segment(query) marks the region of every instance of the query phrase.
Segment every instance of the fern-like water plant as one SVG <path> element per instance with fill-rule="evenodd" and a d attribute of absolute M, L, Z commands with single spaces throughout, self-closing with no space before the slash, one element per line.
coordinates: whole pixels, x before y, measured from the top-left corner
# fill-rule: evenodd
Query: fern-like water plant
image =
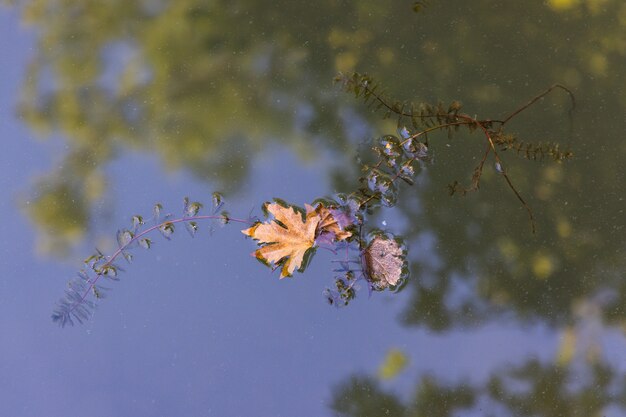
<path fill-rule="evenodd" d="M 461 128 L 481 132 L 486 142 L 485 150 L 473 173 L 469 187 L 463 187 L 456 181 L 449 186 L 451 194 L 478 190 L 485 163 L 491 155 L 494 165 L 527 212 L 533 234 L 535 230 L 533 211 L 512 183 L 499 152 L 509 150 L 528 159 L 549 158 L 557 162 L 573 157 L 571 151 L 562 151 L 558 144 L 548 142 L 532 143 L 505 131 L 506 123 L 556 88 L 569 93 L 573 109 L 575 104 L 572 92 L 560 85 L 553 86 L 501 120 L 475 118 L 463 112 L 460 102 L 454 101 L 449 105 L 393 101 L 370 76 L 355 73 L 337 75 L 336 81 L 368 105 L 384 112 L 384 117 L 398 117 L 398 130 L 396 134 L 386 134 L 374 140 L 371 148 L 375 156 L 375 163 L 361 166 L 363 174 L 352 192 L 318 199 L 302 208 L 277 199 L 262 206 L 267 222 L 254 217 L 236 219 L 223 209 L 224 203 L 221 194 L 213 193 L 210 214 L 200 214 L 204 204 L 185 198 L 181 216 L 163 215 L 163 205 L 155 204 L 150 221 L 139 215 L 132 216 L 130 226 L 117 232 L 118 248 L 109 256 L 97 250 L 86 259 L 77 277 L 69 282 L 64 296 L 57 304 L 51 318 L 61 326 L 88 321 L 98 300 L 104 297 L 106 291 L 101 282 L 119 280 L 121 258 L 131 263 L 135 248 L 151 249 L 155 233 L 169 240 L 180 225 L 193 237 L 199 231 L 199 222 L 245 225 L 244 234 L 256 240 L 259 247 L 254 253 L 255 257 L 273 269 L 280 269 L 280 278 L 291 276 L 297 270 L 303 273 L 319 246 L 331 251 L 338 256 L 333 262 L 334 284 L 325 290 L 324 294 L 329 303 L 338 306 L 347 305 L 355 296 L 361 282 L 370 292 L 401 289 L 408 279 L 407 249 L 401 238 L 383 230 L 369 227 L 367 217 L 381 206 L 392 207 L 397 203 L 399 182 L 412 185 L 421 165 L 431 162 L 428 139 L 436 130 L 453 134 Z"/>

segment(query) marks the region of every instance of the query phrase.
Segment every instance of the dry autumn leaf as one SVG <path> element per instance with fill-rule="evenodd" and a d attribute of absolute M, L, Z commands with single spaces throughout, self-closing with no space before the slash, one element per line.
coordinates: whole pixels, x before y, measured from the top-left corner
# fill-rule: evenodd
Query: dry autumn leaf
<path fill-rule="evenodd" d="M 320 217 L 311 206 L 306 205 L 306 212 L 305 221 L 302 220 L 302 215 L 291 207 L 286 208 L 276 203 L 267 204 L 267 211 L 273 215 L 276 220 L 265 223 L 259 223 L 241 232 L 264 244 L 253 254 L 260 260 L 275 264 L 283 260 L 280 278 L 291 276 L 295 270 L 301 266 L 305 253 L 314 245 L 316 229 L 320 221 Z"/>
<path fill-rule="evenodd" d="M 264 262 L 275 264 L 282 264 L 280 278 L 291 276 L 295 270 L 301 268 L 306 252 L 314 246 L 316 238 L 323 233 L 332 233 L 335 240 L 342 240 L 352 235 L 340 228 L 330 212 L 321 205 L 316 209 L 309 205 L 305 205 L 306 213 L 303 221 L 301 214 L 292 207 L 284 207 L 277 203 L 267 204 L 267 211 L 274 216 L 274 220 L 263 223 L 259 223 L 241 232 L 258 241 L 261 246 L 253 255 Z"/>
<path fill-rule="evenodd" d="M 364 258 L 367 274 L 371 282 L 375 284 L 379 289 L 383 289 L 389 286 L 394 286 L 399 283 L 402 273 L 404 262 L 404 258 L 403 251 L 399 244 L 393 239 L 388 239 L 378 236 L 371 241 L 364 253 Z"/>
<path fill-rule="evenodd" d="M 317 230 L 317 237 L 323 233 L 328 233 L 332 234 L 334 240 L 338 241 L 346 239 L 352 235 L 349 231 L 342 230 L 337 221 L 332 214 L 330 210 L 320 204 L 316 209 L 316 211 L 320 217 L 320 221 Z"/>

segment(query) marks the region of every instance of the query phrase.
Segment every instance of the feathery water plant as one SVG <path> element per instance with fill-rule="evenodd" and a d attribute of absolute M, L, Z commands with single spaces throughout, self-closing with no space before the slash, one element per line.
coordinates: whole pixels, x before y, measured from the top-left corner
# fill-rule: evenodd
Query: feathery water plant
<path fill-rule="evenodd" d="M 98 250 L 84 261 L 84 267 L 68 285 L 51 318 L 62 326 L 88 320 L 99 299 L 103 298 L 106 288 L 101 286 L 101 280 L 117 281 L 122 270 L 117 262 L 120 257 L 130 263 L 133 258 L 131 251 L 137 247 L 151 249 L 153 233 L 159 232 L 166 240 L 170 240 L 178 225 L 183 225 L 192 237 L 199 231 L 199 222 L 207 221 L 224 225 L 236 223 L 248 226 L 243 233 L 257 241 L 259 247 L 252 255 L 273 269 L 280 269 L 280 278 L 291 276 L 297 270 L 303 273 L 319 246 L 341 256 L 334 262 L 335 284 L 323 292 L 330 305 L 345 306 L 354 298 L 360 283 L 364 283 L 370 292 L 402 289 L 408 277 L 407 249 L 401 238 L 386 231 L 368 227 L 368 215 L 383 206 L 392 207 L 397 204 L 399 180 L 412 186 L 422 165 L 433 161 L 429 151 L 429 136 L 438 131 L 444 131 L 451 135 L 462 127 L 483 133 L 487 146 L 473 173 L 469 187 L 464 187 L 456 180 L 449 186 L 451 194 L 478 191 L 484 166 L 489 156 L 493 156 L 494 166 L 527 212 L 533 234 L 535 230 L 535 220 L 531 209 L 512 182 L 504 166 L 500 151 L 513 150 L 516 155 L 532 160 L 548 158 L 558 162 L 571 158 L 573 154 L 550 142 L 538 143 L 527 142 L 505 131 L 505 124 L 555 89 L 560 89 L 569 94 L 573 110 L 575 103 L 572 92 L 561 85 L 554 85 L 501 120 L 480 119 L 461 112 L 461 103 L 455 100 L 449 105 L 392 101 L 371 77 L 355 73 L 350 75 L 340 74 L 335 79 L 348 91 L 363 99 L 365 103 L 384 112 L 384 117 L 396 116 L 398 120 L 397 133 L 384 135 L 374 140 L 371 149 L 376 158 L 373 164 L 363 164 L 359 185 L 350 193 L 337 195 L 333 198 L 320 198 L 302 208 L 277 199 L 262 206 L 265 217 L 273 217 L 264 223 L 253 217 L 244 219 L 231 217 L 223 208 L 223 197 L 218 193 L 213 193 L 211 214 L 199 214 L 204 205 L 185 198 L 182 216 L 175 218 L 170 214 L 162 215 L 163 205 L 155 204 L 150 222 L 138 215 L 132 216 L 130 227 L 117 232 L 118 249 L 108 257 Z"/>
<path fill-rule="evenodd" d="M 392 192 L 394 180 L 400 178 L 411 184 L 412 175 L 407 175 L 407 171 L 412 173 L 415 161 L 426 161 L 428 153 L 428 135 L 436 131 L 444 131 L 451 135 L 463 126 L 471 132 L 477 130 L 483 133 L 486 140 L 486 149 L 473 173 L 469 187 L 463 187 L 456 179 L 449 187 L 450 195 L 457 193 L 464 195 L 469 192 L 478 190 L 485 163 L 488 157 L 493 154 L 494 166 L 527 212 L 533 234 L 537 231 L 532 210 L 515 186 L 507 172 L 499 152 L 509 149 L 517 150 L 517 154 L 533 160 L 547 156 L 558 162 L 571 158 L 574 154 L 569 151 L 561 151 L 558 144 L 525 142 L 513 135 L 505 132 L 506 124 L 525 110 L 553 91 L 558 89 L 567 93 L 572 103 L 568 113 L 572 123 L 572 113 L 576 105 L 573 93 L 566 87 L 556 84 L 534 97 L 527 103 L 512 112 L 501 120 L 495 119 L 480 119 L 461 112 L 462 106 L 459 101 L 454 101 L 447 107 L 441 102 L 436 104 L 403 102 L 391 100 L 383 89 L 370 76 L 354 72 L 350 74 L 338 74 L 335 81 L 341 84 L 346 91 L 353 94 L 375 110 L 382 110 L 385 118 L 396 116 L 400 138 L 389 134 L 380 139 L 373 149 L 380 157 L 378 163 L 372 167 L 366 167 L 368 184 L 372 177 L 389 185 L 384 192 L 366 198 L 364 204 L 377 198 L 387 206 L 390 202 L 389 195 L 396 195 Z M 386 169 L 381 171 L 381 167 L 386 165 Z"/>
<path fill-rule="evenodd" d="M 99 250 L 84 260 L 84 268 L 78 272 L 78 278 L 69 281 L 64 297 L 58 303 L 52 315 L 53 320 L 63 326 L 67 324 L 73 325 L 75 321 L 81 323 L 89 318 L 96 305 L 94 301 L 104 298 L 105 287 L 101 287 L 101 279 L 115 281 L 119 280 L 119 274 L 124 269 L 116 263 L 121 256 L 130 264 L 133 258 L 131 251 L 137 247 L 148 249 L 152 247 L 153 242 L 150 236 L 157 231 L 166 239 L 170 240 L 178 224 L 183 224 L 192 237 L 197 233 L 199 221 L 215 221 L 222 224 L 237 223 L 250 224 L 255 220 L 231 218 L 226 211 L 220 211 L 224 203 L 222 196 L 218 193 L 213 193 L 213 213 L 209 215 L 199 215 L 202 204 L 198 202 L 190 202 L 188 198 L 184 199 L 183 213 L 181 217 L 173 218 L 172 214 L 162 215 L 163 206 L 159 203 L 154 206 L 152 219 L 147 223 L 141 215 L 132 215 L 130 228 L 119 230 L 117 234 L 118 249 L 112 255 L 106 256 Z"/>

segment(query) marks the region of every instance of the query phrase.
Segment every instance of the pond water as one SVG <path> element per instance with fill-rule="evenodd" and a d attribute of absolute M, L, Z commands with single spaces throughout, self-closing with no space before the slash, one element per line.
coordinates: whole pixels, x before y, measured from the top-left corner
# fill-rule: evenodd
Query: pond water
<path fill-rule="evenodd" d="M 0 261 L 0 416 L 526 416 L 626 416 L 626 284 L 625 143 L 620 136 L 626 127 L 626 5 L 620 0 L 560 0 L 517 2 L 387 2 L 137 1 L 91 3 L 32 1 L 0 7 L 0 42 L 3 76 L 0 82 L 0 128 L 3 138 Z M 62 327 L 50 320 L 55 304 L 95 247 L 109 255 L 117 249 L 116 234 L 136 213 L 150 218 L 155 203 L 162 203 L 165 212 L 181 213 L 185 196 L 203 203 L 208 214 L 213 191 L 221 191 L 231 217 L 262 216 L 261 204 L 276 197 L 301 207 L 317 198 L 357 190 L 363 165 L 372 159 L 372 139 L 399 132 L 397 119 L 376 111 L 331 82 L 338 71 L 369 73 L 395 99 L 429 103 L 462 101 L 462 114 L 476 120 L 501 120 L 557 82 L 575 96 L 575 110 L 565 89 L 556 88 L 507 122 L 506 131 L 518 135 L 519 151 L 499 144 L 499 163 L 479 129 L 428 133 L 429 160 L 421 164 L 413 186 L 399 184 L 398 205 L 374 210 L 363 226 L 403 237 L 411 276 L 400 291 L 369 292 L 363 280 L 354 300 L 341 309 L 328 305 L 323 290 L 334 285 L 335 254 L 319 248 L 305 271 L 285 280 L 250 256 L 258 246 L 241 233 L 241 224 L 201 223 L 194 239 L 180 226 L 168 242 L 156 233 L 151 250 L 133 249 L 133 263 L 120 262 L 119 282 L 106 281 L 105 296 L 83 324 Z M 553 162 L 548 144 L 537 160 L 525 159 L 528 144 L 556 143 L 575 154 L 570 160 Z M 487 148 L 479 191 L 449 196 L 448 185 L 456 181 L 467 187 Z M 501 169 L 532 212 L 536 229 L 533 234 L 527 210 L 507 183 Z"/>

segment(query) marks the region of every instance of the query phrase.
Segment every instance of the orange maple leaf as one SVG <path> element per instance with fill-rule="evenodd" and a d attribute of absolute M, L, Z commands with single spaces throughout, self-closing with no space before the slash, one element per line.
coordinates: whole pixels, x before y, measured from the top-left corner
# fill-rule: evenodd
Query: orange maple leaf
<path fill-rule="evenodd" d="M 241 232 L 258 241 L 261 246 L 254 254 L 256 258 L 268 263 L 282 265 L 280 278 L 291 276 L 296 269 L 300 268 L 304 259 L 306 252 L 314 246 L 316 238 L 323 232 L 333 232 L 335 240 L 344 240 L 352 234 L 341 230 L 330 212 L 320 204 L 316 209 L 306 203 L 305 207 L 306 211 L 304 221 L 301 214 L 292 207 L 285 207 L 277 203 L 267 204 L 267 211 L 273 215 L 275 219 L 264 223 L 258 223 Z"/>
<path fill-rule="evenodd" d="M 265 223 L 259 223 L 241 232 L 264 244 L 254 254 L 259 260 L 276 264 L 283 260 L 280 278 L 291 276 L 296 268 L 300 267 L 304 258 L 306 251 L 314 246 L 316 234 L 316 230 L 321 218 L 311 206 L 306 205 L 306 212 L 305 221 L 303 221 L 301 214 L 291 207 L 284 207 L 277 203 L 267 204 L 267 211 L 273 215 L 276 220 Z"/>

